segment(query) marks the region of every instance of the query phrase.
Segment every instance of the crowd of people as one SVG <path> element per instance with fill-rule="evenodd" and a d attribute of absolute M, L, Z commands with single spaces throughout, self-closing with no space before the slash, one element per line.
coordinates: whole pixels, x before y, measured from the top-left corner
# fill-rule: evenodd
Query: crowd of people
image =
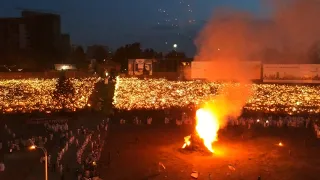
<path fill-rule="evenodd" d="M 170 110 L 144 110 L 122 111 L 115 111 L 114 116 L 113 114 L 114 123 L 125 124 L 166 124 L 168 125 L 173 124 L 179 126 L 185 124 L 192 124 L 196 123 L 195 114 L 195 109 L 172 109 Z M 274 115 L 266 114 L 244 114 L 238 118 L 229 118 L 227 117 L 225 121 L 228 126 L 239 126 L 246 127 L 249 129 L 253 126 L 259 125 L 265 127 L 280 127 L 307 128 L 313 129 L 317 138 L 320 138 L 320 120 L 317 115 L 309 116 Z"/>
<path fill-rule="evenodd" d="M 108 131 L 109 122 L 122 124 L 151 125 L 160 124 L 181 126 L 185 124 L 192 124 L 196 123 L 194 116 L 198 105 L 210 96 L 223 92 L 226 84 L 197 81 L 169 81 L 162 79 L 149 79 L 123 78 L 118 77 L 115 86 L 115 92 L 113 101 L 114 111 L 107 120 L 102 120 L 94 129 L 84 126 L 71 125 L 70 121 L 52 121 L 41 124 L 41 120 L 35 122 L 42 125 L 36 127 L 35 131 L 12 127 L 7 123 L 0 122 L 0 136 L 0 154 L 8 154 L 23 151 L 33 145 L 46 148 L 48 153 L 49 174 L 58 176 L 62 179 L 68 179 L 71 171 L 75 174 L 75 179 L 88 180 L 99 177 L 97 166 L 100 159 L 105 137 Z M 316 86 L 297 86 L 266 84 L 249 84 L 245 85 L 254 92 L 243 109 L 243 115 L 238 118 L 226 118 L 227 126 L 240 126 L 249 129 L 254 126 L 273 127 L 311 128 L 320 139 L 320 127 L 318 115 L 320 111 L 320 101 L 319 97 L 320 87 Z M 31 112 L 35 110 L 44 111 L 49 113 L 55 108 L 52 102 L 52 94 L 57 80 L 0 80 L 1 100 L 0 111 L 7 113 L 12 112 Z M 80 108 L 87 106 L 88 98 L 92 94 L 96 80 L 91 78 L 83 80 L 72 79 L 76 92 L 76 103 L 71 105 Z M 0 155 L 0 171 L 6 171 L 6 163 Z M 237 86 L 236 82 L 227 86 Z M 44 163 L 44 158 L 40 157 L 40 162 Z M 75 158 L 70 155 L 75 154 Z"/>
<path fill-rule="evenodd" d="M 166 109 L 175 107 L 178 108 L 183 108 L 192 105 L 198 105 L 203 103 L 219 94 L 232 93 L 228 90 L 231 89 L 235 90 L 240 85 L 237 83 L 222 83 L 199 81 L 170 81 L 163 79 L 150 79 L 122 78 L 118 77 L 116 82 L 115 89 L 114 99 L 113 103 L 116 108 L 121 110 L 148 109 Z M 316 114 L 320 113 L 320 101 L 319 96 L 320 86 L 294 85 L 272 84 L 245 84 L 244 87 L 247 88 L 248 94 L 253 93 L 248 98 L 244 110 L 252 112 L 280 113 L 296 115 L 301 113 L 312 114 Z"/>
<path fill-rule="evenodd" d="M 53 95 L 56 88 L 57 79 L 13 79 L 11 80 L 0 80 L 0 113 L 29 113 L 37 111 L 44 112 L 48 113 L 57 111 L 61 109 L 54 100 Z M 94 85 L 98 80 L 95 78 L 87 78 L 77 79 L 71 78 L 70 80 L 75 91 L 75 94 L 73 98 L 69 100 L 65 100 L 65 107 L 67 107 L 71 110 L 82 109 L 88 105 L 87 102 L 94 89 Z"/>
<path fill-rule="evenodd" d="M 20 135 L 16 135 L 14 128 L 10 128 L 7 124 L 3 124 L 1 131 L 2 135 L 0 145 L 0 152 L 3 157 L 7 154 L 11 154 L 17 151 L 29 151 L 29 148 L 33 146 L 39 147 L 47 149 L 48 153 L 47 159 L 48 165 L 48 169 L 51 173 L 52 176 L 60 176 L 60 179 L 69 179 L 65 175 L 73 171 L 77 175 L 72 179 L 89 180 L 90 178 L 94 178 L 98 179 L 99 175 L 96 170 L 97 164 L 100 158 L 102 149 L 104 145 L 104 138 L 105 138 L 108 125 L 107 121 L 102 120 L 98 125 L 96 129 L 90 129 L 82 125 L 81 127 L 77 128 L 76 127 L 70 128 L 68 122 L 63 121 L 62 123 L 44 123 L 42 130 L 43 134 L 39 135 L 38 131 L 33 133 L 36 135 L 27 136 L 19 131 Z M 6 167 L 6 163 L 2 157 L 0 160 L 0 170 L 5 171 Z M 77 159 L 73 159 L 70 163 L 70 156 L 75 153 L 77 153 Z M 40 157 L 40 162 L 44 163 L 44 157 Z M 75 152 L 70 152 L 70 149 Z M 42 128 L 38 126 L 38 129 Z"/>

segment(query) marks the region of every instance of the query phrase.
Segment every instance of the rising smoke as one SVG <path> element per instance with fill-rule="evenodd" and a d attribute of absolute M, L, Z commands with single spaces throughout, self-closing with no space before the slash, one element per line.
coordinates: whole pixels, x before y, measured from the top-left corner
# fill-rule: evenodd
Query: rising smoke
<path fill-rule="evenodd" d="M 270 12 L 269 19 L 261 19 L 248 12 L 241 12 L 233 10 L 220 9 L 215 11 L 212 18 L 200 33 L 195 42 L 198 49 L 198 53 L 193 61 L 211 61 L 211 68 L 210 72 L 206 72 L 206 79 L 213 81 L 223 79 L 239 81 L 240 86 L 227 85 L 222 89 L 223 93 L 215 99 L 214 108 L 222 119 L 228 116 L 240 116 L 242 108 L 252 93 L 249 85 L 252 77 L 252 71 L 244 67 L 242 61 L 262 61 L 266 63 L 309 63 L 309 50 L 320 38 L 320 24 L 318 18 L 320 15 L 320 0 L 271 0 L 266 2 L 272 7 Z"/>
<path fill-rule="evenodd" d="M 320 24 L 318 18 L 320 15 L 320 0 L 268 0 L 265 4 L 269 3 L 270 11 L 269 19 L 260 19 L 248 12 L 241 12 L 233 10 L 220 9 L 216 10 L 212 18 L 200 33 L 196 41 L 196 45 L 198 49 L 198 53 L 195 60 L 235 61 L 242 60 L 254 60 L 271 62 L 276 63 L 309 63 L 308 53 L 311 47 L 320 40 Z"/>

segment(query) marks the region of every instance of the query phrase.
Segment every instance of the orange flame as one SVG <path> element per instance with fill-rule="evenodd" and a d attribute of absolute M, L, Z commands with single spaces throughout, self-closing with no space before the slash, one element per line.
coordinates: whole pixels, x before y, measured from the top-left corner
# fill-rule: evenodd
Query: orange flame
<path fill-rule="evenodd" d="M 196 127 L 196 131 L 198 136 L 202 139 L 205 146 L 209 151 L 213 153 L 214 151 L 212 145 L 214 142 L 218 140 L 218 134 L 217 134 L 220 127 L 220 124 L 216 115 L 210 107 L 205 107 L 207 108 L 202 108 L 197 110 L 196 115 L 196 121 L 197 119 Z M 191 137 L 190 135 L 185 137 L 184 138 L 184 143 L 182 147 L 183 149 L 191 145 Z"/>
<path fill-rule="evenodd" d="M 186 136 L 185 138 L 184 136 L 184 141 L 185 141 L 184 145 L 181 147 L 184 148 L 188 146 L 190 146 L 191 142 L 190 140 L 191 136 Z"/>
<path fill-rule="evenodd" d="M 214 151 L 212 145 L 212 144 L 219 139 L 217 139 L 218 133 L 217 135 L 220 125 L 219 127 L 219 123 L 218 119 L 212 110 L 208 108 L 202 108 L 198 110 L 197 109 L 196 115 L 197 121 L 196 130 L 199 136 L 204 142 L 204 144 L 209 151 L 213 153 Z"/>

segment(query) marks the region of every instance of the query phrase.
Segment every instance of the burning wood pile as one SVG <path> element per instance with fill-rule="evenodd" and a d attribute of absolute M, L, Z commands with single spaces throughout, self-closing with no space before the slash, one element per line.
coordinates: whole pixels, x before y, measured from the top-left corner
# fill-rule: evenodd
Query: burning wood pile
<path fill-rule="evenodd" d="M 204 142 L 195 131 L 194 133 L 188 136 L 184 137 L 184 141 L 185 141 L 184 145 L 182 147 L 181 151 L 184 152 L 198 152 L 207 154 L 211 154 L 214 153 L 210 151 L 204 144 Z"/>
<path fill-rule="evenodd" d="M 214 151 L 212 147 L 212 145 L 216 140 L 217 142 L 217 133 L 219 129 L 219 123 L 218 119 L 214 113 L 208 108 L 201 108 L 203 109 L 199 109 L 196 113 L 196 117 L 197 121 L 195 132 L 188 136 L 184 137 L 184 145 L 182 146 L 182 150 L 193 151 L 206 152 L 212 154 Z"/>

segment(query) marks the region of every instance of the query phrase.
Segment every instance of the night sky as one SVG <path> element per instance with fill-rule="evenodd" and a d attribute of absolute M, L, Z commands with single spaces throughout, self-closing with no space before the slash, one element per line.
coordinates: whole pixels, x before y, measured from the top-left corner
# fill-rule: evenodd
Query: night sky
<path fill-rule="evenodd" d="M 215 9 L 222 7 L 229 7 L 252 12 L 258 14 L 264 10 L 259 0 L 54 0 L 2 0 L 0 8 L 0 17 L 19 16 L 20 11 L 15 8 L 23 8 L 48 11 L 54 13 L 60 13 L 62 20 L 62 31 L 71 35 L 72 44 L 87 46 L 94 44 L 101 44 L 109 46 L 114 50 L 119 46 L 137 41 L 142 43 L 143 48 L 151 47 L 160 51 L 169 51 L 175 43 L 178 45 L 178 50 L 185 51 L 191 57 L 195 51 L 193 39 L 195 38 L 198 32 L 211 16 Z"/>

